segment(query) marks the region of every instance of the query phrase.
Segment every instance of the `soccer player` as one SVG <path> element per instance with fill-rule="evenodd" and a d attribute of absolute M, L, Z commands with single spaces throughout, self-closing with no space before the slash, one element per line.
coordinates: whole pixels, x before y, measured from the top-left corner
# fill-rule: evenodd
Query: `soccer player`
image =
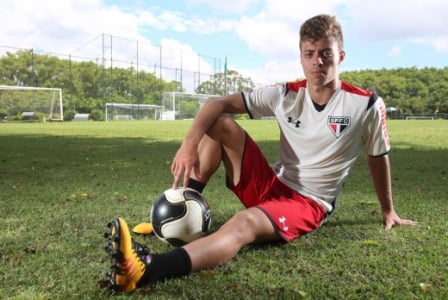
<path fill-rule="evenodd" d="M 206 102 L 199 112 L 172 162 L 173 188 L 180 186 L 191 187 L 201 192 L 222 161 L 225 167 L 227 187 L 237 195 L 246 208 L 237 213 L 216 232 L 166 253 L 153 254 L 132 239 L 128 226 L 123 218 L 117 218 L 109 224 L 108 245 L 112 266 L 108 276 L 109 284 L 112 290 L 126 292 L 159 280 L 182 275 L 223 264 L 235 257 L 241 248 L 250 243 L 272 241 L 289 242 L 320 227 L 336 208 L 336 203 L 344 182 L 360 151 L 364 151 L 375 191 L 379 201 L 386 230 L 398 225 L 416 225 L 414 221 L 401 219 L 393 208 L 390 168 L 388 154 L 390 147 L 386 123 L 386 110 L 383 101 L 377 94 L 351 85 L 339 79 L 339 67 L 345 57 L 341 26 L 333 16 L 319 15 L 307 20 L 300 28 L 300 59 L 306 80 L 262 88 L 252 91 L 225 96 Z M 236 114 L 248 113 L 251 118 L 276 117 L 280 130 L 280 159 L 274 166 L 270 166 L 257 145 L 245 131 L 225 113 Z"/>

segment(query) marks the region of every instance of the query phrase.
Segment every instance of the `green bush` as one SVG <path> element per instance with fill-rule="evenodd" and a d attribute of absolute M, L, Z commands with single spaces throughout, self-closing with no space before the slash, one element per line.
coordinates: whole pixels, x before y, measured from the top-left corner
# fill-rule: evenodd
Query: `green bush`
<path fill-rule="evenodd" d="M 73 120 L 76 113 L 75 111 L 71 110 L 68 110 L 64 111 L 64 121 L 71 121 Z"/>
<path fill-rule="evenodd" d="M 96 121 L 100 121 L 104 120 L 104 112 L 101 110 L 97 109 L 93 109 L 90 114 L 89 119 Z"/>
<path fill-rule="evenodd" d="M 8 113 L 6 109 L 4 109 L 0 108 L 0 120 L 6 119 L 4 118 L 8 116 Z"/>

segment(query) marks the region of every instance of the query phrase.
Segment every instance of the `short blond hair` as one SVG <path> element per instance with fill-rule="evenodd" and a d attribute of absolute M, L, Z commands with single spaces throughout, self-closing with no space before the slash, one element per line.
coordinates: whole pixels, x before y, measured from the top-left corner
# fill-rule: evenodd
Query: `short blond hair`
<path fill-rule="evenodd" d="M 342 50 L 344 46 L 342 30 L 340 23 L 337 21 L 335 16 L 325 15 L 327 14 L 322 14 L 311 18 L 305 21 L 300 28 L 300 46 L 303 40 L 308 40 L 317 41 L 323 38 L 334 38 L 338 43 L 339 49 Z"/>

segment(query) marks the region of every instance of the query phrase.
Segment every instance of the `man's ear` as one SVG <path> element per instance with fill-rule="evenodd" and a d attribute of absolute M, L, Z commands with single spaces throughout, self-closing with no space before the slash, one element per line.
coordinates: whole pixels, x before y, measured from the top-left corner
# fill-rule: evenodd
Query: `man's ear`
<path fill-rule="evenodd" d="M 342 63 L 344 61 L 345 57 L 346 54 L 344 50 L 340 50 L 339 55 L 339 63 Z"/>

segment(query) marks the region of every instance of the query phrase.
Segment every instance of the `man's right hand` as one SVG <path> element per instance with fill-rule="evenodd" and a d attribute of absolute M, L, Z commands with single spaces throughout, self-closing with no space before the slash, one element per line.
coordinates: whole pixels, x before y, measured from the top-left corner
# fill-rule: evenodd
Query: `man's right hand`
<path fill-rule="evenodd" d="M 187 187 L 190 178 L 193 171 L 197 178 L 199 175 L 199 157 L 197 151 L 197 147 L 189 145 L 187 141 L 184 141 L 181 146 L 178 150 L 174 158 L 171 167 L 171 171 L 174 178 L 172 188 L 177 188 L 183 178 L 183 187 Z"/>

